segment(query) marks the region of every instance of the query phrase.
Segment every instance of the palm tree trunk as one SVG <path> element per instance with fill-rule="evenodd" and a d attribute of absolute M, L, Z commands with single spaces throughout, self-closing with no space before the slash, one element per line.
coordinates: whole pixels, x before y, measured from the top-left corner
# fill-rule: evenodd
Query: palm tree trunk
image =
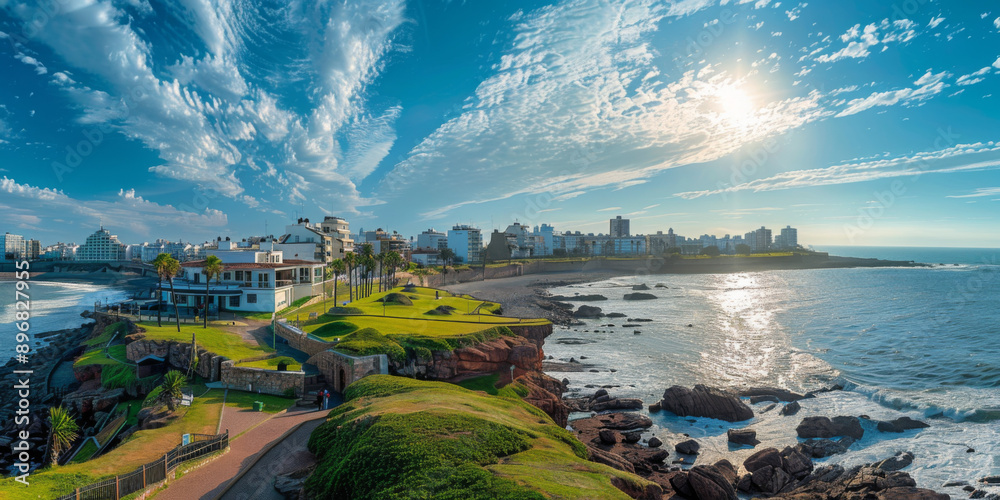
<path fill-rule="evenodd" d="M 175 312 L 175 317 L 178 334 L 180 331 L 179 310 L 177 302 L 177 298 L 174 289 L 173 281 L 172 277 L 168 277 L 168 283 L 170 287 L 171 294 L 171 298 L 174 306 Z"/>
<path fill-rule="evenodd" d="M 209 305 L 210 296 L 209 292 L 210 292 L 209 284 L 210 280 L 206 274 L 206 292 L 204 306 L 204 323 L 203 327 L 207 329 L 207 320 Z"/>
<path fill-rule="evenodd" d="M 158 299 L 157 319 L 158 327 L 162 327 L 162 283 L 163 279 L 161 274 L 158 281 L 158 295 L 157 299 Z"/>
<path fill-rule="evenodd" d="M 335 304 L 335 308 L 337 304 L 337 290 L 339 279 L 339 274 L 335 273 L 334 276 L 334 292 L 333 297 Z"/>

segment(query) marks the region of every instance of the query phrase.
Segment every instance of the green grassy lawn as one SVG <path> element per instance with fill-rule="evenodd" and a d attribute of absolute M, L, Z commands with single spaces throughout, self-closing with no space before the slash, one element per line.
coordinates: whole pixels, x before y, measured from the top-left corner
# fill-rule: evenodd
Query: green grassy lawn
<path fill-rule="evenodd" d="M 114 336 L 118 329 L 124 325 L 124 322 L 117 322 L 107 326 L 100 335 L 84 341 L 80 344 L 91 347 L 104 347 Z"/>
<path fill-rule="evenodd" d="M 500 388 L 496 387 L 500 377 L 498 373 L 467 379 L 456 384 L 469 390 L 485 392 L 490 395 L 508 398 L 522 398 L 528 394 L 529 390 L 524 386 L 519 383 L 510 384 Z"/>
<path fill-rule="evenodd" d="M 11 478 L 0 479 L 0 498 L 23 499 L 49 499 L 70 493 L 76 488 L 118 474 L 130 472 L 143 464 L 154 461 L 181 443 L 182 435 L 186 433 L 215 434 L 221 412 L 223 390 L 213 390 L 202 397 L 196 397 L 204 392 L 204 386 L 194 386 L 196 398 L 190 407 L 178 406 L 173 420 L 166 427 L 135 432 L 125 443 L 115 449 L 93 460 L 40 470 L 32 473 L 29 480 L 29 486 L 25 486 Z"/>
<path fill-rule="evenodd" d="M 126 428 L 137 423 L 137 414 L 142 408 L 144 399 L 138 398 L 120 402 L 115 406 L 114 412 L 127 410 L 131 403 L 131 408 L 128 413 L 125 424 Z"/>
<path fill-rule="evenodd" d="M 74 363 L 75 368 L 94 364 L 103 365 L 128 364 L 125 345 L 115 345 L 108 348 L 108 354 L 110 358 L 105 355 L 103 348 L 95 348 L 86 352 L 77 359 Z"/>
<path fill-rule="evenodd" d="M 236 366 L 242 367 L 257 368 L 276 370 L 279 363 L 283 361 L 288 365 L 287 368 L 288 371 L 301 371 L 301 364 L 293 358 L 286 356 L 278 356 L 262 360 L 242 363 Z"/>
<path fill-rule="evenodd" d="M 82 463 L 88 460 L 96 453 L 98 449 L 96 445 L 93 440 L 88 439 L 80 450 L 71 462 L 74 464 L 78 463 Z"/>
<path fill-rule="evenodd" d="M 611 484 L 613 477 L 640 488 L 650 483 L 640 477 L 587 460 L 587 448 L 538 409 L 515 398 L 496 397 L 440 382 L 424 382 L 406 378 L 378 375 L 367 377 L 351 385 L 345 393 L 346 402 L 332 411 L 328 420 L 313 432 L 308 447 L 318 457 L 318 467 L 305 484 L 308 493 L 317 498 L 379 499 L 406 496 L 412 498 L 491 498 L 514 499 L 574 498 L 626 499 L 630 498 Z"/>
<path fill-rule="evenodd" d="M 242 391 L 236 391 L 231 389 L 226 397 L 226 406 L 244 409 L 251 410 L 255 401 L 260 401 L 264 403 L 264 412 L 275 414 L 292 406 L 296 403 L 296 398 L 288 398 L 280 396 L 253 393 Z"/>
<path fill-rule="evenodd" d="M 200 325 L 182 324 L 180 333 L 174 324 L 166 324 L 162 327 L 158 327 L 154 322 L 143 322 L 138 325 L 146 330 L 144 334 L 147 339 L 154 340 L 169 340 L 186 343 L 191 343 L 192 332 L 196 335 L 198 345 L 207 350 L 218 355 L 224 356 L 234 361 L 263 355 L 275 351 L 270 348 L 258 345 L 252 341 L 247 341 L 237 334 L 227 331 L 222 327 L 210 325 L 207 329 Z"/>
<path fill-rule="evenodd" d="M 332 341 L 340 339 L 337 350 L 356 355 L 387 354 L 395 361 L 402 361 L 409 353 L 426 360 L 434 350 L 450 350 L 512 333 L 505 325 L 548 325 L 548 320 L 509 318 L 492 314 L 500 309 L 500 304 L 479 300 L 469 296 L 454 295 L 442 290 L 430 288 L 416 287 L 405 293 L 402 286 L 386 292 L 376 293 L 369 297 L 351 302 L 350 306 L 361 314 L 345 315 L 322 314 L 317 319 L 305 322 L 303 330 L 323 340 Z M 392 301 L 384 303 L 380 300 L 390 294 L 400 295 L 407 304 Z M 438 313 L 443 309 L 449 309 L 448 313 Z"/>

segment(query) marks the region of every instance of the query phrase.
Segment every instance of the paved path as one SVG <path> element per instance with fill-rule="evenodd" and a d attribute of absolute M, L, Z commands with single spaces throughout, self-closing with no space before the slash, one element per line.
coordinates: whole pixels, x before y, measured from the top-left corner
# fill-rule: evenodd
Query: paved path
<path fill-rule="evenodd" d="M 220 427 L 220 431 L 223 432 L 228 429 L 231 437 L 237 437 L 242 433 L 269 419 L 273 414 L 262 412 L 257 412 L 250 409 L 244 409 L 226 405 L 223 410 Z"/>
<path fill-rule="evenodd" d="M 256 455 L 269 445 L 279 440 L 284 433 L 301 423 L 324 418 L 329 411 L 299 410 L 293 407 L 289 412 L 279 414 L 252 429 L 242 436 L 230 442 L 230 451 L 207 464 L 184 475 L 179 479 L 168 484 L 167 488 L 155 496 L 156 500 L 210 500 L 220 495 L 228 482 L 238 474 L 240 470 L 250 465 Z"/>
<path fill-rule="evenodd" d="M 306 468 L 317 462 L 314 455 L 308 451 L 307 445 L 311 432 L 322 423 L 325 419 L 316 419 L 303 424 L 295 431 L 266 453 L 228 489 L 221 498 L 225 500 L 284 500 L 284 496 L 279 493 L 273 488 L 275 476 L 292 472 Z"/>

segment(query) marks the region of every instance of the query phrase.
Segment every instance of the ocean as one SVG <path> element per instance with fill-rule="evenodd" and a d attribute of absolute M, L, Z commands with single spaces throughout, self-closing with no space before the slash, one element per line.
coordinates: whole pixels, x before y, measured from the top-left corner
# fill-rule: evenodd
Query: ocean
<path fill-rule="evenodd" d="M 125 291 L 106 285 L 91 284 L 79 282 L 61 282 L 29 281 L 30 313 L 30 331 L 33 335 L 53 331 L 78 327 L 82 324 L 92 322 L 79 315 L 86 309 L 92 309 L 96 301 L 114 303 L 128 298 Z M 16 281 L 0 281 L 0 364 L 6 363 L 8 359 L 14 356 L 15 337 L 17 330 L 15 323 Z M 33 346 L 45 345 L 46 340 L 32 338 Z"/>
<path fill-rule="evenodd" d="M 572 357 L 586 365 L 583 372 L 550 372 L 585 394 L 596 389 L 583 386 L 618 385 L 610 391 L 616 396 L 641 398 L 647 405 L 659 400 L 667 386 L 703 384 L 720 387 L 780 387 L 803 392 L 841 383 L 846 389 L 801 401 L 802 411 L 791 417 L 778 416 L 779 407 L 763 413 L 766 403 L 755 405 L 756 417 L 749 423 L 765 446 L 783 447 L 796 444 L 795 427 L 804 416 L 866 415 L 880 421 L 905 415 L 931 423 L 931 428 L 898 434 L 878 433 L 873 422 L 865 422 L 866 435 L 846 453 L 818 461 L 851 465 L 881 460 L 901 451 L 911 451 L 917 459 L 907 470 L 921 486 L 961 496 L 960 488 L 941 488 L 947 481 L 975 481 L 1000 470 L 1000 250 L 875 247 L 817 248 L 835 255 L 932 262 L 929 268 L 873 268 L 775 271 L 704 275 L 663 275 L 624 277 L 551 289 L 553 295 L 603 294 L 608 301 L 587 303 L 604 309 L 654 321 L 623 328 L 624 319 L 588 320 L 586 326 L 558 328 L 545 344 L 545 353 L 567 362 Z M 701 441 L 704 461 L 735 457 L 741 461 L 755 450 L 729 448 L 725 430 L 735 426 L 712 419 L 676 417 L 661 413 L 652 415 L 656 434 L 670 446 L 688 434 Z M 659 298 L 648 301 L 623 301 L 622 296 L 643 283 Z"/>

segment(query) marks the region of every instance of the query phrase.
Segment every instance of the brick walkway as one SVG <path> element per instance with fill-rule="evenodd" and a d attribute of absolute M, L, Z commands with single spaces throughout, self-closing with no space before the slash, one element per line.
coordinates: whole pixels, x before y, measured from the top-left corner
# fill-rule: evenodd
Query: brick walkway
<path fill-rule="evenodd" d="M 303 410 L 292 407 L 287 413 L 276 415 L 230 443 L 230 451 L 207 464 L 184 475 L 179 479 L 168 484 L 167 488 L 156 495 L 156 500 L 210 500 L 220 495 L 230 480 L 236 476 L 243 468 L 248 467 L 256 455 L 273 442 L 277 441 L 287 431 L 299 424 L 323 418 L 327 415 L 328 411 Z"/>
<path fill-rule="evenodd" d="M 311 432 L 322 423 L 325 419 L 317 419 L 305 423 L 268 452 L 241 477 L 221 496 L 222 500 L 284 500 L 284 496 L 279 493 L 273 488 L 275 476 L 303 469 L 310 466 L 316 462 L 315 456 L 307 450 L 307 445 Z"/>
<path fill-rule="evenodd" d="M 273 414 L 262 412 L 257 412 L 250 409 L 246 409 L 238 408 L 227 405 L 223 410 L 223 414 L 221 419 L 220 432 L 225 432 L 228 428 L 230 437 L 236 437 L 264 421 L 273 416 Z"/>

